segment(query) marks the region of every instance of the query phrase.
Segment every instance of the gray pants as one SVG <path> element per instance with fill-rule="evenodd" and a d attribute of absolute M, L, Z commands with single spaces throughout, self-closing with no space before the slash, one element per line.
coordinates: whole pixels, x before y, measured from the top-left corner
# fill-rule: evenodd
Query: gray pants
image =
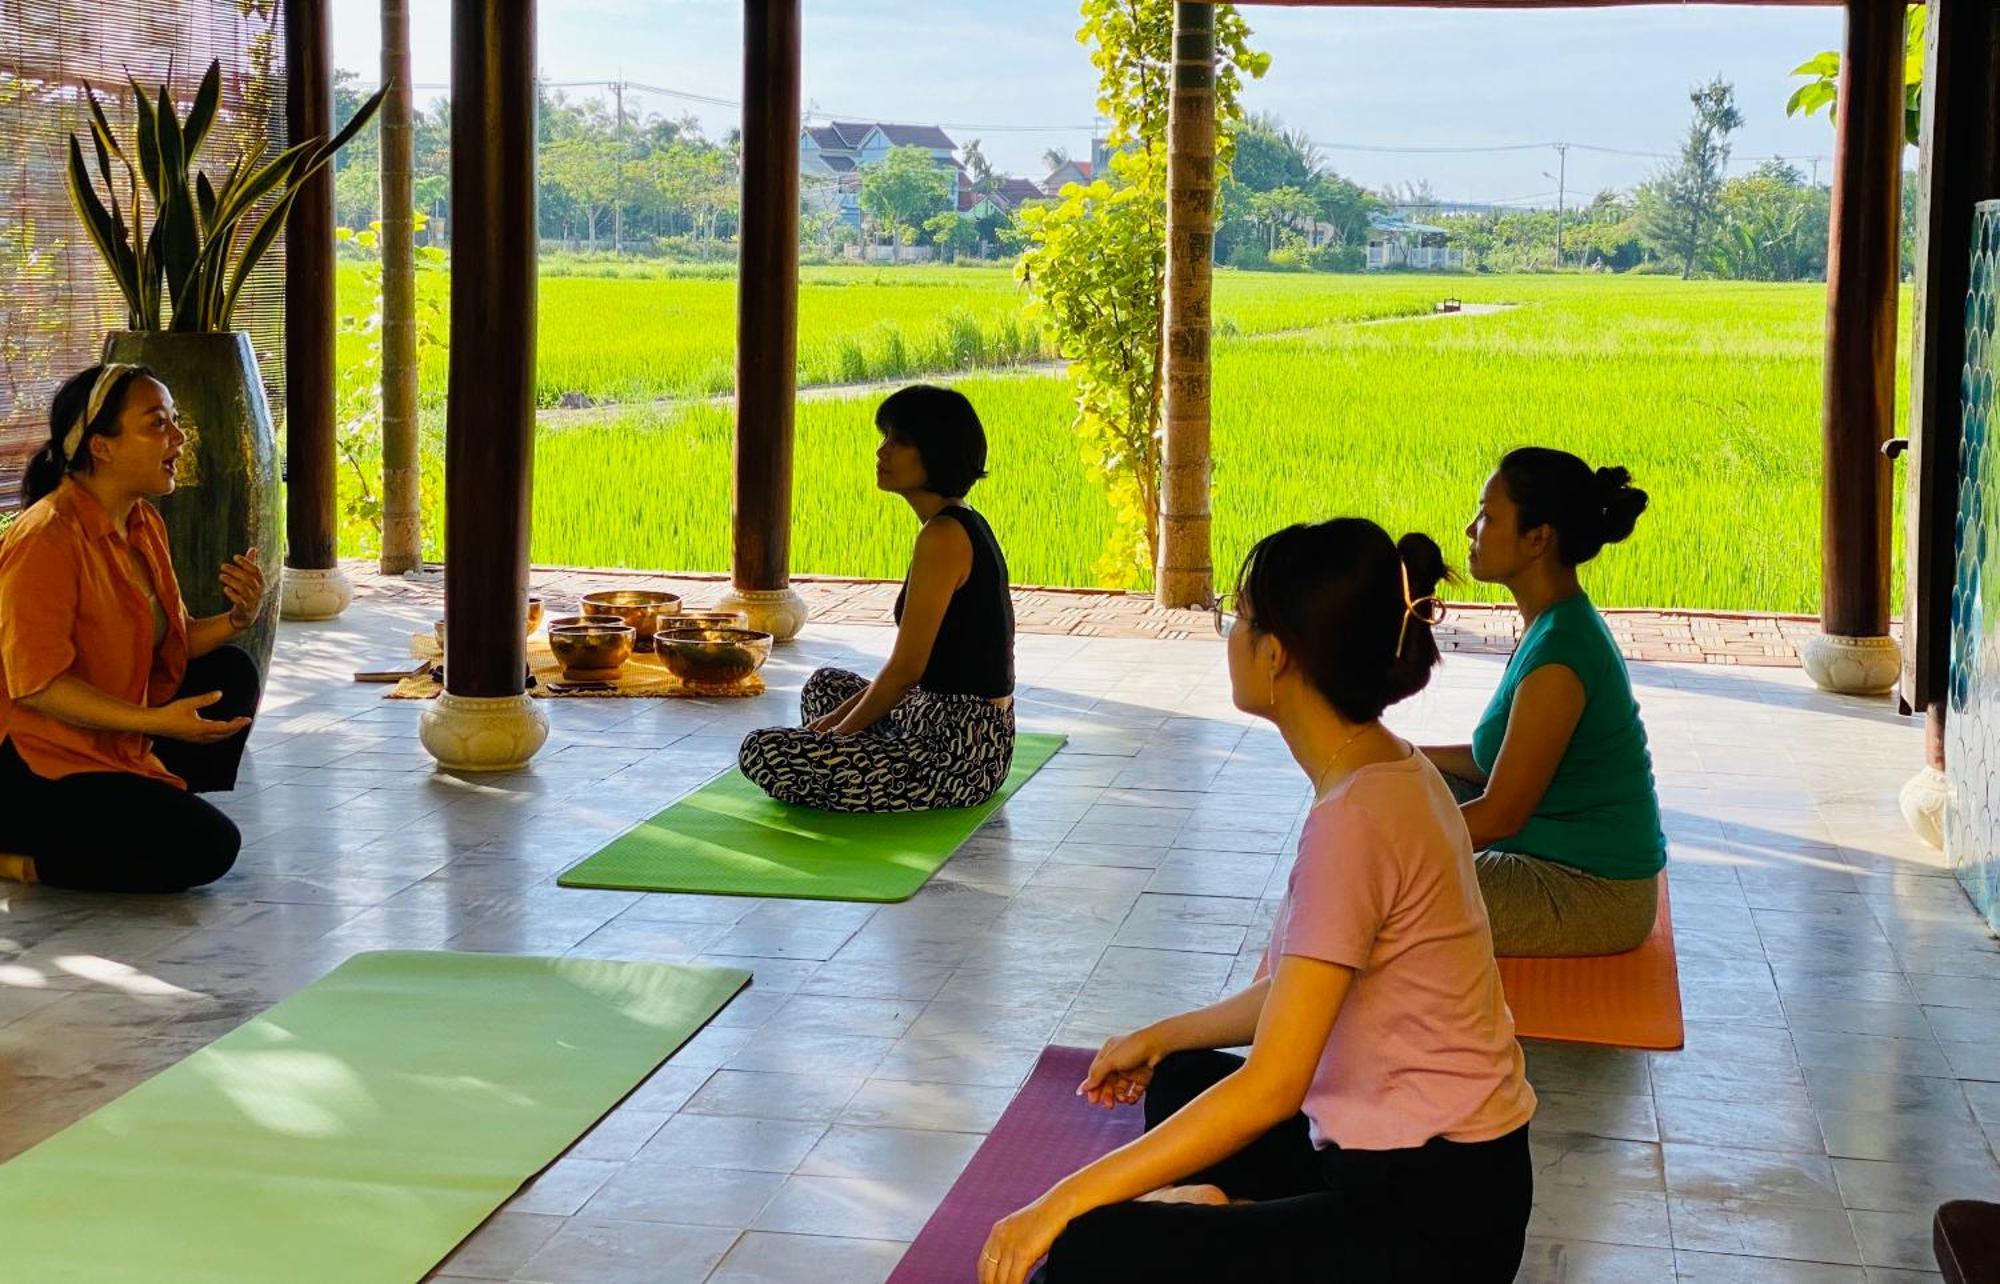
<path fill-rule="evenodd" d="M 1657 913 L 1657 878 L 1606 879 L 1548 859 L 1493 849 L 1475 856 L 1477 878 L 1488 912 L 1496 956 L 1563 957 L 1621 953 L 1639 946 L 1651 932 Z M 1481 786 L 1448 775 L 1447 782 L 1461 802 L 1480 796 Z"/>

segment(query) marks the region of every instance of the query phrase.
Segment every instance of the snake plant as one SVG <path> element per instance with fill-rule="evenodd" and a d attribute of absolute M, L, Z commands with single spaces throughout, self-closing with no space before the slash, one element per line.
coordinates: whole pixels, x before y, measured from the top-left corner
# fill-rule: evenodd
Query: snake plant
<path fill-rule="evenodd" d="M 166 85 L 152 99 L 132 80 L 136 127 L 132 148 L 122 147 L 95 95 L 84 85 L 91 121 L 91 142 L 106 198 L 99 197 L 78 136 L 69 138 L 68 184 L 74 205 L 92 241 L 106 261 L 126 303 L 130 330 L 226 331 L 248 277 L 284 227 L 303 184 L 375 116 L 386 91 L 378 91 L 331 140 L 321 135 L 294 144 L 269 161 L 239 154 L 217 189 L 207 173 L 194 170 L 195 159 L 215 120 L 220 100 L 220 61 L 210 64 L 184 120 L 178 116 Z M 119 162 L 128 181 L 129 207 L 120 201 L 112 161 Z M 142 185 L 153 206 L 153 223 L 143 236 Z"/>

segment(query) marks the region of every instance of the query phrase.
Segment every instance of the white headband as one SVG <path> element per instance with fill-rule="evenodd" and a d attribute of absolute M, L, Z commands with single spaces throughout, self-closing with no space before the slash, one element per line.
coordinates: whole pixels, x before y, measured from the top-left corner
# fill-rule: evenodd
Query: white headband
<path fill-rule="evenodd" d="M 121 378 L 140 367 L 127 363 L 105 363 L 93 384 L 83 412 L 68 430 L 62 442 L 62 461 L 66 467 L 72 462 L 81 445 L 88 425 L 97 419 L 112 388 Z"/>

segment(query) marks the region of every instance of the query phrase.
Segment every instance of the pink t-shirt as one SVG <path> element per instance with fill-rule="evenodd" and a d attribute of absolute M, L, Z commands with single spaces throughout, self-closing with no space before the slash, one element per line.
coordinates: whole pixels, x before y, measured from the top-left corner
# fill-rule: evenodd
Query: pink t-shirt
<path fill-rule="evenodd" d="M 1344 781 L 1309 813 L 1261 972 L 1269 973 L 1286 953 L 1345 965 L 1356 973 L 1323 1052 L 1303 1105 L 1314 1144 L 1373 1150 L 1415 1148 L 1436 1137 L 1470 1143 L 1503 1136 L 1530 1120 L 1536 1104 L 1497 971 L 1486 910 L 1478 888 L 1469 837 L 1450 789 L 1427 759 L 1415 752 L 1407 760 L 1363 766 Z"/>

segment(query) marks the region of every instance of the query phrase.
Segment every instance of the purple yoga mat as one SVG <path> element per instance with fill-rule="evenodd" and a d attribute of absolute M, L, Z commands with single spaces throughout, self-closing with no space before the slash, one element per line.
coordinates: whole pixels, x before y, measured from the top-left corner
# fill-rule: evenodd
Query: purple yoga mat
<path fill-rule="evenodd" d="M 976 1281 L 979 1254 L 993 1223 L 1043 1194 L 1056 1181 L 1141 1134 L 1143 1113 L 1137 1105 L 1105 1111 L 1074 1094 L 1095 1055 L 1091 1049 L 1049 1046 L 992 1131 L 905 1254 L 887 1284 L 971 1284 Z"/>

